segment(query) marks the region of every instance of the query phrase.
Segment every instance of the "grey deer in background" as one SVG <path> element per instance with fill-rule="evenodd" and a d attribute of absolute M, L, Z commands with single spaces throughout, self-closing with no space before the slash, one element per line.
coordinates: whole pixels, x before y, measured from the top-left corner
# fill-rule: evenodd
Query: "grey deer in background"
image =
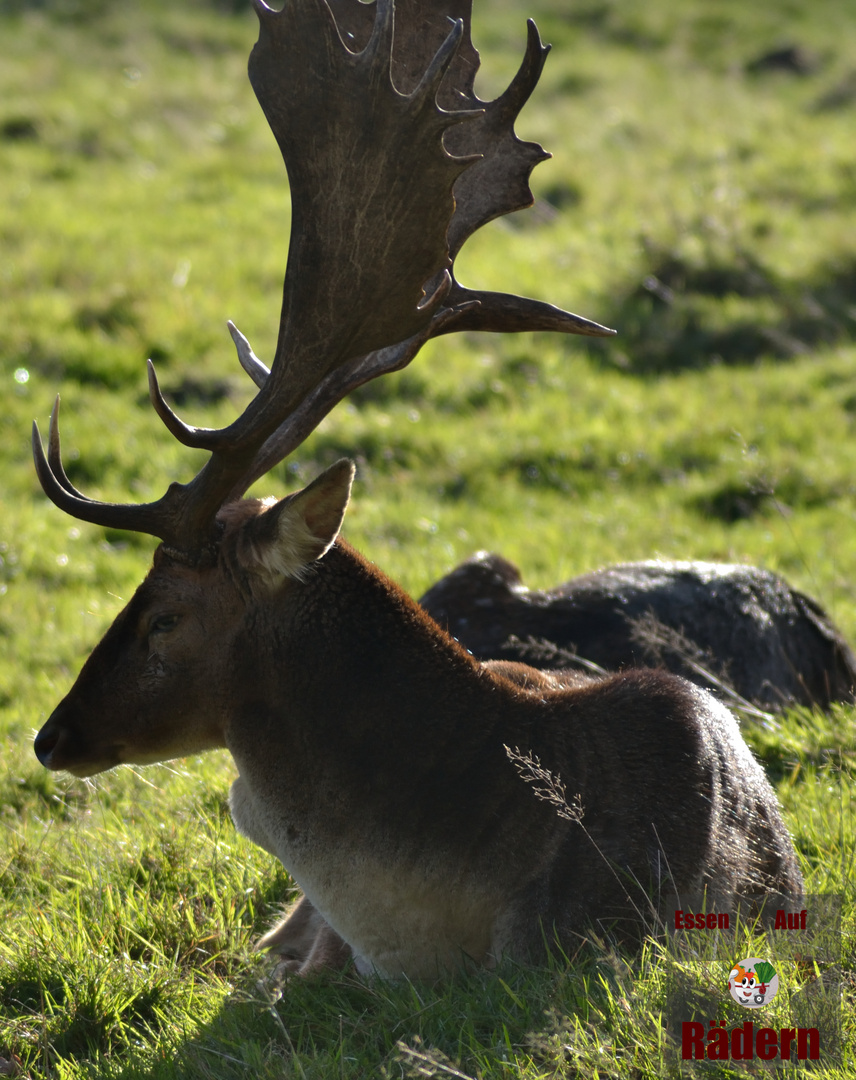
<path fill-rule="evenodd" d="M 479 659 L 518 660 L 542 669 L 557 667 L 613 671 L 633 666 L 663 667 L 713 691 L 744 715 L 768 723 L 762 710 L 779 711 L 796 705 L 828 710 L 834 702 L 853 702 L 856 685 L 856 656 L 826 612 L 815 600 L 790 586 L 781 576 L 753 566 L 693 561 L 649 561 L 606 566 L 544 591 L 525 587 L 517 567 L 499 554 L 479 552 L 445 575 L 420 598 L 420 605 Z"/>
<path fill-rule="evenodd" d="M 799 902 L 803 880 L 775 795 L 724 706 L 682 679 L 662 672 L 630 671 L 600 679 L 476 661 L 393 583 L 338 536 L 355 472 L 350 462 L 338 461 L 302 490 L 278 500 L 242 499 L 249 485 L 295 448 L 343 395 L 366 380 L 406 365 L 426 339 L 458 329 L 608 332 L 596 324 L 530 299 L 468 290 L 455 281 L 453 262 L 462 244 L 484 222 L 532 202 L 528 174 L 547 154 L 514 136 L 513 122 L 538 80 L 547 52 L 530 21 L 524 61 L 506 93 L 482 102 L 472 90 L 479 59 L 470 39 L 469 0 L 288 0 L 280 13 L 254 0 L 261 30 L 250 59 L 250 79 L 283 153 L 292 191 L 292 226 L 277 348 L 270 372 L 233 328 L 240 359 L 260 389 L 243 414 L 222 431 L 188 426 L 169 409 L 149 365 L 150 400 L 174 437 L 211 455 L 195 478 L 152 503 L 134 506 L 94 502 L 76 490 L 63 469 L 55 407 L 46 457 L 36 428 L 33 449 L 42 488 L 59 507 L 82 520 L 159 537 L 151 571 L 85 664 L 76 682 L 35 738 L 35 752 L 44 766 L 86 777 L 126 762 L 144 764 L 226 746 L 238 767 L 229 802 L 237 828 L 284 862 L 305 898 L 265 942 L 300 971 L 353 959 L 358 971 L 428 979 L 467 963 L 493 965 L 504 956 L 536 962 L 553 942 L 572 949 L 592 925 L 633 939 L 692 896 L 720 909 Z M 517 772 L 521 761 L 537 759 L 568 795 L 568 813 L 536 798 Z"/>

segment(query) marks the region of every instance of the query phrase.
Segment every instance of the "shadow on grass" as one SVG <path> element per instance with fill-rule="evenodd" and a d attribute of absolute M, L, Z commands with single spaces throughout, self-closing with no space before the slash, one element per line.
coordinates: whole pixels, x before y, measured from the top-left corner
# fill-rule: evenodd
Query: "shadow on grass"
<path fill-rule="evenodd" d="M 748 364 L 763 357 L 788 360 L 819 347 L 856 341 L 856 257 L 846 257 L 818 267 L 799 281 L 783 279 L 748 252 L 738 250 L 727 256 L 709 253 L 699 261 L 692 261 L 674 252 L 648 245 L 648 273 L 623 289 L 613 310 L 603 313 L 606 321 L 620 330 L 616 339 L 590 339 L 587 343 L 591 355 L 607 364 L 638 373 L 655 375 L 665 372 L 704 368 L 713 364 Z"/>
<path fill-rule="evenodd" d="M 226 1080 L 250 1075 L 263 1080 L 288 1077 L 340 1078 L 441 1076 L 476 1077 L 499 1058 L 509 1059 L 530 1047 L 529 1055 L 537 1058 L 554 1009 L 588 1008 L 588 986 L 594 975 L 594 958 L 572 973 L 566 963 L 544 971 L 505 965 L 500 973 L 478 973 L 432 987 L 360 979 L 351 973 L 290 978 L 279 993 L 270 994 L 262 977 L 256 983 L 251 976 L 194 1035 L 176 1044 L 174 1056 L 152 1064 L 151 1057 L 131 1061 L 110 1075 L 120 1080 L 144 1077 L 154 1080 L 188 1076 Z M 268 961 L 259 964 L 258 975 L 270 968 Z"/>

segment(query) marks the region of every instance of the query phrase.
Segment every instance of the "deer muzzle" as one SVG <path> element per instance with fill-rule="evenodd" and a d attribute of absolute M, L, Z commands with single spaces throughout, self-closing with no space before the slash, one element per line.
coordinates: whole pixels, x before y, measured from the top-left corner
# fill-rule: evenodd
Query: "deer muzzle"
<path fill-rule="evenodd" d="M 121 762 L 119 743 L 93 745 L 83 733 L 81 719 L 75 708 L 63 702 L 57 708 L 38 733 L 34 742 L 34 751 L 41 764 L 52 771 L 67 771 L 79 777 L 87 777 L 111 768 Z"/>

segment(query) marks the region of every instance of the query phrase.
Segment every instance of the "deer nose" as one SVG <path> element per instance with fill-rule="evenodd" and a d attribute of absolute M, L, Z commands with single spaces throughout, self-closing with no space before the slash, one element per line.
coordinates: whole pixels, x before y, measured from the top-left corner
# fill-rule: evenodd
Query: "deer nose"
<path fill-rule="evenodd" d="M 39 732 L 36 737 L 34 743 L 34 751 L 40 763 L 49 769 L 51 756 L 59 742 L 61 737 L 61 733 L 55 730 L 48 730 L 49 725 L 45 725 Z"/>
<path fill-rule="evenodd" d="M 57 769 L 62 767 L 59 763 L 63 745 L 69 740 L 69 730 L 57 721 L 54 714 L 44 725 L 38 733 L 34 741 L 34 749 L 36 756 L 41 764 L 48 769 Z"/>

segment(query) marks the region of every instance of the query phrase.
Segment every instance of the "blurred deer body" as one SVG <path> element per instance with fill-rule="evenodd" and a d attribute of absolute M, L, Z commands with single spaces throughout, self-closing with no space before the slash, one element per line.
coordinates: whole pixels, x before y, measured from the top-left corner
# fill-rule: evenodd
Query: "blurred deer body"
<path fill-rule="evenodd" d="M 661 666 L 710 689 L 731 692 L 763 709 L 778 710 L 796 705 L 828 709 L 834 701 L 852 701 L 856 687 L 856 657 L 829 617 L 815 601 L 789 586 L 783 578 L 753 566 L 698 562 L 649 561 L 604 567 L 545 591 L 526 588 L 517 567 L 499 555 L 479 552 L 444 576 L 419 599 L 423 608 L 479 659 L 503 658 L 549 668 L 561 663 L 596 666 L 612 671 L 632 666 Z"/>
<path fill-rule="evenodd" d="M 56 406 L 46 453 L 34 428 L 33 451 L 42 488 L 59 507 L 83 521 L 149 533 L 161 539 L 150 573 L 84 666 L 74 685 L 35 738 L 35 753 L 46 767 L 88 776 L 122 763 L 148 763 L 219 747 L 229 748 L 239 770 L 230 801 L 237 827 L 281 859 L 305 891 L 305 901 L 262 941 L 302 971 L 355 958 L 358 970 L 428 978 L 467 962 L 491 965 L 504 955 L 535 961 L 554 940 L 570 950 L 592 924 L 635 939 L 673 906 L 799 903 L 803 882 L 772 790 L 727 711 L 708 695 L 673 675 L 641 670 L 595 679 L 476 660 L 385 576 L 338 538 L 355 468 L 340 460 L 304 489 L 276 502 L 241 499 L 250 485 L 297 446 L 349 389 L 409 362 L 428 338 L 457 329 L 543 329 L 590 334 L 610 333 L 597 324 L 531 299 L 465 289 L 454 279 L 454 258 L 467 237 L 489 219 L 531 203 L 527 175 L 545 152 L 516 138 L 512 124 L 538 79 L 547 52 L 530 22 L 525 59 L 505 95 L 482 103 L 472 89 L 479 58 L 469 40 L 469 0 L 288 0 L 280 13 L 255 0 L 261 32 L 250 61 L 250 78 L 284 155 L 292 189 L 292 231 L 276 355 L 269 371 L 231 326 L 240 361 L 260 389 L 243 415 L 221 431 L 188 426 L 171 411 L 149 366 L 150 400 L 172 435 L 210 456 L 194 479 L 141 506 L 97 502 L 77 491 L 63 468 Z M 574 804 L 565 816 L 530 788 L 514 757 L 540 762 Z"/>

